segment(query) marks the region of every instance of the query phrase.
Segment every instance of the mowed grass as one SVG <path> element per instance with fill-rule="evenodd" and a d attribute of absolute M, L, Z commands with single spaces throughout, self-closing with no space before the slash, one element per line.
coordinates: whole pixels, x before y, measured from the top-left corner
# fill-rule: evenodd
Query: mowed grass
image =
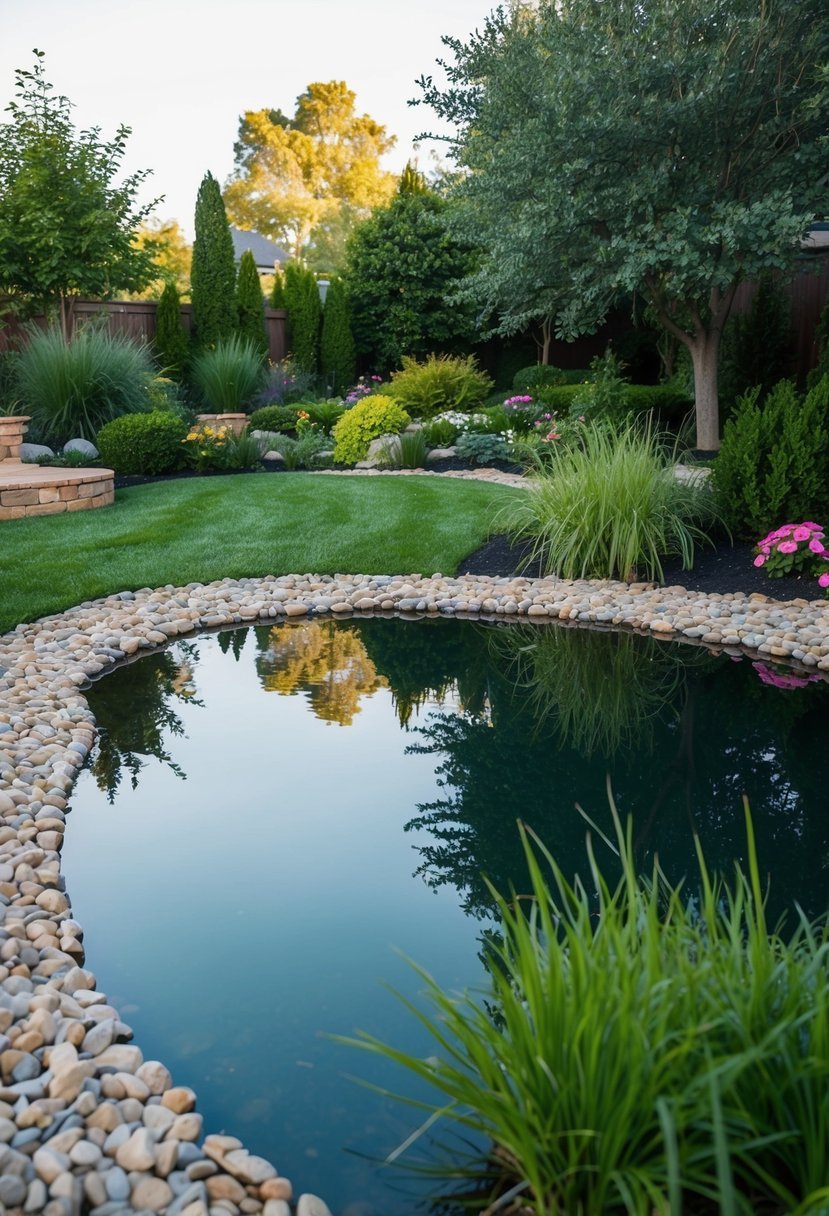
<path fill-rule="evenodd" d="M 0 630 L 121 590 L 211 581 L 220 578 L 295 573 L 454 573 L 463 559 L 487 538 L 494 514 L 518 491 L 481 482 L 425 477 L 338 477 L 301 474 L 258 474 L 161 482 L 117 491 L 115 505 L 99 510 L 0 522 Z"/>

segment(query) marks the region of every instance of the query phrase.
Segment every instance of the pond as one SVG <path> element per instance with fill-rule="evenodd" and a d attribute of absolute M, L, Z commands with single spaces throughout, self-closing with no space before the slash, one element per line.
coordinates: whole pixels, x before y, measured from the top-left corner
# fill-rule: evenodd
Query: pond
<path fill-rule="evenodd" d="M 429 1039 L 387 986 L 416 1001 L 422 984 L 403 956 L 418 961 L 449 989 L 485 985 L 481 944 L 494 914 L 485 874 L 500 890 L 521 889 L 526 875 L 515 821 L 520 815 L 552 849 L 568 875 L 584 870 L 585 812 L 601 829 L 609 828 L 608 780 L 621 813 L 633 816 L 636 853 L 649 871 L 655 852 L 672 880 L 693 872 L 695 830 L 711 866 L 725 873 L 744 855 L 743 794 L 750 799 L 761 865 L 771 879 L 771 919 L 798 904 L 811 916 L 826 911 L 829 838 L 824 769 L 829 687 L 753 663 L 626 634 L 546 626 L 506 628 L 448 620 L 350 619 L 235 630 L 180 643 L 110 674 L 86 693 L 101 732 L 96 751 L 73 791 L 63 866 L 74 914 L 84 927 L 88 964 L 135 1033 L 146 1057 L 163 1059 L 177 1083 L 195 1087 L 207 1132 L 228 1131 L 292 1179 L 295 1189 L 321 1193 L 337 1216 L 404 1216 L 424 1185 L 376 1162 L 400 1146 L 423 1119 L 420 1113 L 350 1079 L 414 1093 L 409 1077 L 330 1038 L 361 1028 L 408 1051 L 429 1053 Z"/>

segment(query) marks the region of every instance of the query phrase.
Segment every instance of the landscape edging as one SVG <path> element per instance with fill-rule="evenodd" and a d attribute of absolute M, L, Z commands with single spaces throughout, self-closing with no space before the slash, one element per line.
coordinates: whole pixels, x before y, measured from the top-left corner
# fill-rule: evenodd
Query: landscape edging
<path fill-rule="evenodd" d="M 544 622 L 631 630 L 797 667 L 829 679 L 829 602 L 817 600 L 772 601 L 761 595 L 712 595 L 642 584 L 476 576 L 286 575 L 126 591 L 23 625 L 0 639 L 0 1211 L 79 1211 L 84 1203 L 98 1216 L 132 1207 L 177 1216 L 243 1212 L 290 1216 L 292 1184 L 231 1136 L 207 1136 L 199 1146 L 202 1129 L 192 1090 L 173 1086 L 169 1071 L 128 1042 L 133 1033 L 97 990 L 94 974 L 83 967 L 82 929 L 73 918 L 59 867 L 69 792 L 94 743 L 96 725 L 80 687 L 122 662 L 196 631 L 325 615 L 455 616 L 474 620 Z M 298 1197 L 296 1216 L 331 1216 L 324 1202 L 309 1192 Z"/>

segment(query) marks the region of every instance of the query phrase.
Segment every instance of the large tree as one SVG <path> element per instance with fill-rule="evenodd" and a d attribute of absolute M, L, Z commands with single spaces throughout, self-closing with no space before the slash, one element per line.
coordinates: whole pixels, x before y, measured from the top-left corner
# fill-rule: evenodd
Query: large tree
<path fill-rule="evenodd" d="M 134 244 L 135 230 L 159 200 L 139 206 L 136 195 L 149 170 L 121 176 L 129 127 L 119 126 L 113 139 L 104 140 L 98 127 L 77 132 L 71 120 L 71 103 L 65 96 L 57 95 L 45 77 L 44 54 L 36 49 L 33 69 L 16 71 L 16 99 L 6 107 L 10 121 L 0 125 L 0 294 L 7 293 L 16 313 L 43 312 L 59 318 L 65 336 L 71 329 L 73 299 L 79 295 L 105 299 L 118 290 L 139 290 L 152 275 L 151 255 Z"/>
<path fill-rule="evenodd" d="M 213 348 L 219 340 L 233 336 L 237 326 L 237 315 L 235 298 L 236 272 L 232 239 L 218 182 L 208 170 L 203 179 L 198 192 L 195 211 L 195 239 L 193 249 L 191 275 L 191 290 L 194 344 L 200 349 Z"/>
<path fill-rule="evenodd" d="M 240 119 L 235 171 L 224 192 L 230 218 L 241 228 L 256 231 L 287 247 L 296 259 L 304 259 L 316 270 L 333 271 L 339 266 L 348 234 L 373 208 L 388 201 L 395 189 L 395 177 L 382 169 L 379 158 L 395 144 L 382 125 L 355 111 L 355 95 L 343 81 L 312 83 L 298 99 L 292 118 L 277 110 L 247 111 Z"/>
<path fill-rule="evenodd" d="M 151 219 L 139 224 L 135 234 L 135 242 L 139 248 L 147 251 L 152 257 L 154 279 L 141 291 L 130 293 L 130 298 L 151 300 L 160 298 L 167 284 L 172 283 L 181 297 L 189 296 L 192 247 L 176 219 Z"/>
<path fill-rule="evenodd" d="M 450 231 L 450 203 L 426 187 L 423 177 L 407 168 L 394 199 L 356 229 L 348 245 L 344 279 L 351 310 L 352 328 L 359 353 L 370 360 L 374 369 L 386 371 L 399 367 L 402 356 L 436 352 L 459 353 L 467 350 L 476 333 L 474 305 L 469 301 L 460 304 L 453 298 L 460 284 L 476 265 L 476 255 L 466 240 Z"/>
<path fill-rule="evenodd" d="M 452 148 L 462 174 L 458 191 L 465 204 L 465 227 L 485 249 L 487 257 L 469 288 L 504 333 L 515 331 L 531 319 L 554 315 L 559 335 L 568 339 L 596 327 L 614 298 L 635 292 L 649 301 L 660 324 L 688 348 L 694 366 L 698 447 L 714 450 L 719 444 L 717 369 L 720 336 L 740 280 L 792 265 L 807 227 L 826 210 L 829 12 L 819 0 L 540 0 L 499 10 L 466 42 L 444 39 L 452 54 L 446 88 L 422 79 L 423 98 L 456 128 Z"/>

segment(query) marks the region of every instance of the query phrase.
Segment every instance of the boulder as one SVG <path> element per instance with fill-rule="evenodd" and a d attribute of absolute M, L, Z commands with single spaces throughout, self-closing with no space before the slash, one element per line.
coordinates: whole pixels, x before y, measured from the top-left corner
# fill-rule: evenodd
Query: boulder
<path fill-rule="evenodd" d="M 426 460 L 427 465 L 448 459 L 455 458 L 457 454 L 457 448 L 454 446 L 443 448 L 436 448 L 432 449 L 427 453 Z"/>
<path fill-rule="evenodd" d="M 19 452 L 20 460 L 25 463 L 35 463 L 39 457 L 52 457 L 56 454 L 49 446 L 39 444 L 25 442 L 20 445 Z"/>
<path fill-rule="evenodd" d="M 63 447 L 62 452 L 65 454 L 76 452 L 91 460 L 95 460 L 99 457 L 99 453 L 96 447 L 88 440 L 81 438 L 73 438 L 66 442 Z"/>

